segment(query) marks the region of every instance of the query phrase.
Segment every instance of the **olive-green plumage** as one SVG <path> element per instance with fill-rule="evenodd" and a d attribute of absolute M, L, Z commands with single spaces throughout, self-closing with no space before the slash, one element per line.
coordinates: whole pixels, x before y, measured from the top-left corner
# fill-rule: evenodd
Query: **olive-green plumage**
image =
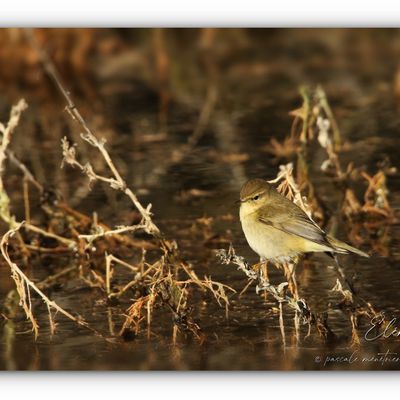
<path fill-rule="evenodd" d="M 345 243 L 326 234 L 302 209 L 282 195 L 266 181 L 261 179 L 253 179 L 246 182 L 243 186 L 240 193 L 240 218 L 243 230 L 250 246 L 261 258 L 278 262 L 290 260 L 300 254 L 310 252 L 318 252 L 347 253 L 352 252 L 365 257 L 369 257 L 367 254 Z"/>

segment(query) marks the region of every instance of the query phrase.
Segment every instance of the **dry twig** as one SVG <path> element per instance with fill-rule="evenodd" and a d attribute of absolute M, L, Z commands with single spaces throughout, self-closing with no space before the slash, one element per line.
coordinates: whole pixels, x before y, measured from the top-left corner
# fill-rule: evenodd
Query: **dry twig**
<path fill-rule="evenodd" d="M 19 223 L 14 229 L 11 229 L 3 235 L 0 244 L 1 253 L 11 269 L 12 277 L 15 282 L 20 299 L 20 303 L 27 317 L 30 321 L 32 325 L 32 329 L 35 334 L 35 338 L 37 338 L 39 330 L 39 326 L 35 318 L 32 310 L 31 291 L 32 290 L 38 294 L 46 305 L 48 309 L 50 324 L 53 333 L 55 327 L 51 311 L 52 309 L 62 314 L 79 325 L 92 330 L 87 324 L 87 323 L 80 318 L 75 317 L 46 296 L 24 273 L 11 259 L 8 252 L 9 239 L 19 230 L 23 223 Z"/>
<path fill-rule="evenodd" d="M 84 131 L 81 135 L 81 138 L 99 151 L 110 170 L 112 174 L 112 178 L 104 177 L 94 172 L 93 167 L 88 163 L 84 166 L 76 160 L 74 146 L 70 146 L 65 138 L 62 143 L 64 159 L 66 163 L 77 166 L 88 175 L 90 181 L 99 180 L 106 182 L 114 189 L 122 191 L 132 202 L 141 214 L 148 233 L 158 236 L 160 233 L 159 229 L 152 220 L 150 210 L 151 204 L 144 208 L 132 190 L 127 187 L 126 183 L 121 176 L 117 168 L 114 164 L 105 146 L 105 139 L 98 139 L 89 127 L 73 101 L 69 92 L 65 89 L 57 70 L 48 55 L 39 45 L 32 30 L 27 30 L 27 36 L 33 47 L 37 52 L 44 67 L 47 73 L 55 83 L 67 104 L 66 109 L 71 118 L 79 124 Z"/>

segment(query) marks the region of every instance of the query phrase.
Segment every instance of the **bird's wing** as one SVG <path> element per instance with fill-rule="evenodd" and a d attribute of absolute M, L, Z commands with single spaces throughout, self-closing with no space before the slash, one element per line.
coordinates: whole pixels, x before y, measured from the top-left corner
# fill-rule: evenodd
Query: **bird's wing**
<path fill-rule="evenodd" d="M 289 200 L 282 196 L 282 201 L 277 204 L 268 204 L 261 210 L 259 220 L 263 223 L 273 227 L 286 233 L 295 235 L 319 244 L 331 247 L 331 246 L 327 240 L 325 232 L 314 223 L 303 210 Z"/>

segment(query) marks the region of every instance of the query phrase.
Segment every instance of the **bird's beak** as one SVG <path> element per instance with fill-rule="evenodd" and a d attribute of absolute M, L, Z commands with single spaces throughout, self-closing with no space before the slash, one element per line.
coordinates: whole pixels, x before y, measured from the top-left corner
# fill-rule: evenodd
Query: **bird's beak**
<path fill-rule="evenodd" d="M 235 201 L 235 204 L 238 204 L 242 202 L 242 201 L 243 200 L 239 199 Z"/>

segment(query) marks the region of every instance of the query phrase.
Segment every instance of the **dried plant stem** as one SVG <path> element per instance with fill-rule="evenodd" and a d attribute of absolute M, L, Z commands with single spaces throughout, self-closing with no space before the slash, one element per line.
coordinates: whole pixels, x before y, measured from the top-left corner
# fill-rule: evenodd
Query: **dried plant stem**
<path fill-rule="evenodd" d="M 11 150 L 7 149 L 6 153 L 10 161 L 22 172 L 24 176 L 24 180 L 29 182 L 34 186 L 37 188 L 40 193 L 43 193 L 44 189 L 42 185 L 38 182 L 30 171 L 26 166 L 26 165 L 19 160 Z"/>
<path fill-rule="evenodd" d="M 118 297 L 120 296 L 127 291 L 127 290 L 136 285 L 153 271 L 156 270 L 158 265 L 155 264 L 150 266 L 147 270 L 142 273 L 137 273 L 135 279 L 126 284 L 122 289 L 115 293 L 110 293 L 108 292 L 110 298 L 114 297 Z"/>
<path fill-rule="evenodd" d="M 172 166 L 180 163 L 196 146 L 202 137 L 210 120 L 213 111 L 214 111 L 218 96 L 218 92 L 214 83 L 210 83 L 208 87 L 205 99 L 196 125 L 192 133 L 188 138 L 187 142 L 173 152 L 172 157 L 153 171 L 151 176 L 149 178 L 149 184 L 154 185 L 162 175 L 164 175 Z"/>
<path fill-rule="evenodd" d="M 13 229 L 11 229 L 4 234 L 0 243 L 0 249 L 3 256 L 10 268 L 20 297 L 21 304 L 27 317 L 32 322 L 32 329 L 35 334 L 36 339 L 38 335 L 39 326 L 36 321 L 32 312 L 31 295 L 30 291 L 31 289 L 38 294 L 47 306 L 49 310 L 49 314 L 51 314 L 50 310 L 53 309 L 62 314 L 79 325 L 88 328 L 87 323 L 82 320 L 77 318 L 62 308 L 56 303 L 48 298 L 24 273 L 11 259 L 8 252 L 8 246 L 10 238 L 20 229 L 22 222 Z"/>
<path fill-rule="evenodd" d="M 26 220 L 29 224 L 30 222 L 30 211 L 29 192 L 28 181 L 25 179 L 23 179 L 23 196 L 24 202 L 25 218 L 25 222 Z"/>
<path fill-rule="evenodd" d="M 24 99 L 20 99 L 18 103 L 12 107 L 9 120 L 6 126 L 0 123 L 0 131 L 2 135 L 0 147 L 0 216 L 10 229 L 14 228 L 17 224 L 15 217 L 11 214 L 9 204 L 10 206 L 10 201 L 4 186 L 3 175 L 5 167 L 5 161 L 9 153 L 8 147 L 11 142 L 12 135 L 18 124 L 22 113 L 27 108 L 27 104 Z M 22 252 L 26 260 L 28 258 L 29 252 L 20 233 L 17 231 L 17 237 L 20 243 Z"/>
<path fill-rule="evenodd" d="M 12 162 L 18 166 L 23 172 L 26 180 L 32 182 L 41 192 L 43 189 L 26 167 L 8 149 L 12 135 L 19 122 L 21 114 L 27 107 L 26 101 L 22 99 L 16 105 L 12 107 L 10 118 L 6 126 L 0 125 L 0 129 L 3 135 L 0 147 L 0 194 L 1 198 L 0 213 L 3 220 L 8 224 L 10 228 L 3 236 L 0 243 L 1 252 L 4 258 L 11 269 L 12 277 L 15 282 L 17 291 L 20 297 L 20 303 L 27 317 L 31 322 L 36 339 L 39 331 L 39 326 L 32 312 L 31 294 L 31 290 L 37 293 L 47 305 L 51 332 L 54 332 L 55 326 L 51 313 L 51 309 L 61 313 L 68 318 L 80 325 L 90 329 L 84 321 L 78 319 L 49 299 L 23 272 L 11 259 L 8 252 L 8 247 L 9 239 L 15 234 L 21 244 L 21 248 L 24 253 L 27 251 L 26 246 L 20 234 L 19 230 L 23 224 L 15 221 L 15 217 L 11 215 L 9 207 L 9 199 L 4 187 L 4 183 L 2 178 L 5 166 L 5 160 L 7 156 L 10 156 Z M 25 229 L 53 238 L 70 247 L 76 247 L 76 243 L 73 241 L 43 230 L 29 223 L 24 224 Z M 24 195 L 26 213 L 29 217 L 29 204 L 27 194 Z"/>
<path fill-rule="evenodd" d="M 3 180 L 2 178 L 5 167 L 5 161 L 7 157 L 7 149 L 11 141 L 12 135 L 19 122 L 22 112 L 27 108 L 27 104 L 23 98 L 17 104 L 12 107 L 9 120 L 6 126 L 0 124 L 0 131 L 2 134 L 2 138 L 0 146 L 0 216 L 12 229 L 15 225 L 15 218 L 11 215 L 9 207 L 9 198 L 5 189 Z"/>
<path fill-rule="evenodd" d="M 295 333 L 296 342 L 299 343 L 300 343 L 300 320 L 299 315 L 297 311 L 295 311 L 294 319 Z M 310 325 L 309 327 L 309 333 L 310 331 Z"/>
<path fill-rule="evenodd" d="M 207 89 L 206 99 L 204 103 L 197 123 L 195 129 L 182 150 L 180 154 L 187 154 L 187 151 L 193 148 L 198 143 L 204 132 L 208 124 L 218 98 L 218 92 L 216 87 L 214 83 L 210 83 Z"/>
<path fill-rule="evenodd" d="M 130 232 L 134 232 L 143 229 L 145 229 L 147 225 L 145 224 L 137 224 L 139 225 L 127 226 L 123 226 L 112 230 L 102 231 L 98 233 L 92 234 L 84 234 L 77 236 L 81 239 L 84 239 L 88 241 L 88 242 L 92 242 L 97 239 L 100 238 L 108 236 L 119 235 L 123 233 Z"/>
<path fill-rule="evenodd" d="M 11 141 L 11 136 L 19 122 L 22 112 L 27 108 L 27 104 L 23 98 L 16 105 L 12 107 L 10 118 L 6 126 L 1 125 L 0 129 L 3 135 L 0 147 L 0 217 L 8 224 L 11 229 L 15 227 L 17 223 L 14 216 L 10 214 L 9 203 L 9 199 L 6 191 L 4 187 L 4 183 L 2 177 L 4 170 L 4 164 L 7 156 L 10 156 L 11 161 L 14 163 L 23 171 L 25 178 L 34 184 L 39 190 L 43 190 L 42 186 L 38 184 L 24 164 L 20 162 L 8 148 Z M 25 229 L 39 233 L 45 236 L 53 238 L 68 246 L 70 248 L 75 248 L 76 244 L 74 241 L 46 231 L 33 225 L 29 221 L 23 224 Z M 27 218 L 30 214 L 29 209 L 29 202 L 27 193 L 27 189 L 24 185 L 24 201 Z M 26 246 L 20 235 L 19 231 L 16 232 L 17 236 L 20 242 L 22 250 L 26 251 Z"/>
<path fill-rule="evenodd" d="M 41 289 L 44 289 L 48 287 L 55 281 L 61 277 L 66 275 L 73 271 L 78 270 L 78 267 L 79 266 L 76 265 L 65 268 L 59 272 L 48 277 L 42 281 L 38 283 L 37 282 L 37 287 Z"/>
<path fill-rule="evenodd" d="M 303 316 L 310 315 L 311 313 L 305 301 L 302 299 L 297 300 L 285 294 L 285 290 L 288 285 L 288 282 L 283 282 L 277 286 L 273 285 L 261 275 L 252 269 L 244 258 L 235 254 L 235 250 L 231 245 L 228 251 L 224 250 L 225 249 L 218 250 L 217 255 L 223 264 L 234 264 L 238 266 L 238 269 L 244 272 L 248 278 L 258 282 L 256 289 L 257 293 L 264 290 L 268 291 L 279 303 L 286 303 L 294 310 L 299 312 Z"/>
<path fill-rule="evenodd" d="M 25 229 L 34 232 L 38 233 L 44 236 L 52 238 L 64 244 L 69 248 L 72 249 L 76 249 L 77 245 L 77 244 L 74 240 L 66 238 L 50 232 L 44 230 L 29 223 L 25 222 L 23 226 Z"/>
<path fill-rule="evenodd" d="M 9 121 L 5 127 L 2 125 L 0 126 L 0 130 L 2 133 L 2 140 L 0 146 L 0 177 L 3 173 L 4 169 L 4 162 L 6 158 L 6 152 L 7 148 L 10 143 L 12 135 L 19 122 L 22 112 L 27 108 L 27 104 L 25 100 L 21 99 L 16 105 L 12 107 Z M 2 181 L 0 184 L 0 190 L 4 189 Z"/>
<path fill-rule="evenodd" d="M 43 247 L 34 245 L 26 244 L 25 245 L 25 246 L 28 250 L 37 252 L 41 254 L 56 254 L 70 252 L 70 249 L 66 247 L 62 246 L 60 246 L 52 248 Z"/>
<path fill-rule="evenodd" d="M 213 295 L 219 305 L 222 306 L 222 302 L 225 302 L 225 307 L 226 317 L 228 314 L 229 300 L 225 292 L 225 288 L 226 289 L 236 294 L 236 290 L 229 286 L 212 280 L 211 278 L 205 276 L 203 280 L 199 279 L 193 270 L 191 270 L 189 266 L 181 262 L 181 266 L 186 273 L 191 279 L 184 281 L 175 281 L 176 284 L 184 284 L 193 283 L 197 285 L 204 290 L 208 289 Z"/>
<path fill-rule="evenodd" d="M 121 265 L 136 273 L 135 280 L 129 283 L 122 289 L 121 294 L 130 287 L 134 286 L 137 282 L 145 276 L 151 271 L 152 267 L 149 268 L 146 272 L 146 274 L 142 273 L 138 273 L 140 268 L 132 265 L 118 258 L 111 254 L 106 254 L 105 258 L 106 260 L 106 291 L 108 296 L 110 297 L 111 291 L 112 264 L 113 262 Z"/>
<path fill-rule="evenodd" d="M 268 181 L 270 183 L 279 183 L 277 190 L 288 198 L 305 211 L 310 218 L 312 211 L 310 207 L 307 202 L 307 198 L 303 197 L 297 184 L 294 179 L 293 174 L 293 163 L 289 163 L 285 165 L 280 165 L 279 170 L 280 170 L 276 178 Z"/>
<path fill-rule="evenodd" d="M 330 122 L 332 126 L 334 143 L 336 152 L 339 148 L 340 148 L 342 140 L 339 128 L 333 113 L 330 106 L 325 92 L 321 86 L 318 86 L 316 90 L 316 94 L 317 100 L 324 111 Z"/>
<path fill-rule="evenodd" d="M 105 147 L 105 140 L 98 140 L 87 124 L 74 103 L 68 91 L 65 89 L 60 76 L 58 72 L 47 53 L 41 48 L 37 41 L 31 29 L 27 31 L 27 36 L 31 43 L 33 48 L 38 52 L 41 61 L 47 73 L 54 82 L 64 98 L 67 104 L 66 109 L 73 120 L 77 121 L 84 131 L 81 135 L 82 139 L 99 150 L 110 170 L 114 178 L 107 178 L 94 174 L 95 178 L 109 183 L 112 188 L 120 190 L 126 194 L 141 214 L 146 226 L 146 231 L 157 236 L 160 234 L 160 230 L 153 222 L 151 218 L 150 205 L 145 208 L 142 206 L 137 197 L 127 186 L 113 162 L 108 152 Z M 66 161 L 69 162 L 68 158 Z"/>
<path fill-rule="evenodd" d="M 283 314 L 283 302 L 279 302 L 279 323 L 281 334 L 283 347 L 285 351 L 286 348 L 286 339 L 284 323 Z"/>
<path fill-rule="evenodd" d="M 118 258 L 112 254 L 108 254 L 110 255 L 106 255 L 106 258 L 110 260 L 110 262 L 114 262 L 123 266 L 135 273 L 139 271 L 140 267 L 139 266 L 135 266 L 130 264 L 125 261 Z"/>
<path fill-rule="evenodd" d="M 96 218 L 92 218 L 75 210 L 71 208 L 67 205 L 63 203 L 57 203 L 56 207 L 62 211 L 62 212 L 72 216 L 73 218 L 78 220 L 80 224 L 86 225 L 95 224 L 96 229 L 100 229 L 98 233 L 102 232 L 106 233 L 102 236 L 107 237 L 107 232 L 111 231 L 110 227 L 103 223 L 98 222 Z M 120 234 L 114 232 L 112 235 L 112 238 L 121 243 L 132 246 L 142 248 L 140 249 L 156 247 L 157 246 L 153 245 L 148 241 L 130 238 L 130 237 Z M 89 238 L 82 238 L 89 241 Z M 137 225 L 135 225 L 131 228 L 133 228 Z M 93 238 L 97 240 L 97 237 Z M 92 236 L 91 234 L 87 236 Z"/>
<path fill-rule="evenodd" d="M 110 286 L 112 270 L 111 272 L 111 260 L 112 260 L 107 254 L 106 256 L 106 291 L 107 295 L 109 295 L 111 290 Z"/>
<path fill-rule="evenodd" d="M 355 313 L 350 315 L 350 320 L 352 328 L 352 343 L 351 341 L 352 346 L 359 346 L 361 342 L 359 336 L 357 332 L 357 322 Z"/>

